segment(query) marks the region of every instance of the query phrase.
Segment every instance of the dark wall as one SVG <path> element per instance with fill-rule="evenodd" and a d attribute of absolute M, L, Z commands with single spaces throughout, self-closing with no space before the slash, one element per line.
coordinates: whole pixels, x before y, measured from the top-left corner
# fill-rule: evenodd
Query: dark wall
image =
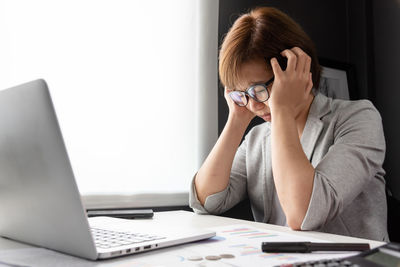
<path fill-rule="evenodd" d="M 380 111 L 383 118 L 384 127 L 387 144 L 387 155 L 384 167 L 387 172 L 387 179 L 397 198 L 400 199 L 400 164 L 396 164 L 400 156 L 400 121 L 396 115 L 400 115 L 400 85 L 400 14 L 399 10 L 400 0 L 322 0 L 250 0 L 246 1 L 234 0 L 220 0 L 219 27 L 219 41 L 221 45 L 223 37 L 239 15 L 256 6 L 269 6 L 276 7 L 285 12 L 301 25 L 315 43 L 319 57 L 351 64 L 355 67 L 357 98 L 363 98 L 370 99 Z M 223 130 L 228 114 L 228 109 L 220 87 L 220 93 L 218 102 L 219 120 L 219 132 Z"/>
<path fill-rule="evenodd" d="M 384 166 L 386 173 L 386 179 L 396 198 L 400 200 L 400 103 L 400 9 L 400 0 L 380 0 L 373 2 L 373 14 L 374 54 L 375 66 L 374 64 L 375 84 L 375 103 L 382 115 L 386 141 L 387 149 L 386 158 Z"/>

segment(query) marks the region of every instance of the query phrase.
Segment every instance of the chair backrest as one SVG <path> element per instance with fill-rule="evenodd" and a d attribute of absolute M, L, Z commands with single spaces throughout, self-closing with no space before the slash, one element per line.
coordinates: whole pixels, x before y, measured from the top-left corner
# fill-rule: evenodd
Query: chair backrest
<path fill-rule="evenodd" d="M 245 220 L 254 221 L 254 216 L 253 218 L 250 202 L 248 198 L 245 199 L 227 211 L 219 215 L 222 216 L 232 218 L 241 219 Z"/>
<path fill-rule="evenodd" d="M 387 190 L 386 194 L 387 198 L 388 212 L 388 223 L 387 221 L 389 237 L 390 241 L 395 242 L 400 242 L 400 200 L 399 200 L 391 194 L 390 190 Z"/>

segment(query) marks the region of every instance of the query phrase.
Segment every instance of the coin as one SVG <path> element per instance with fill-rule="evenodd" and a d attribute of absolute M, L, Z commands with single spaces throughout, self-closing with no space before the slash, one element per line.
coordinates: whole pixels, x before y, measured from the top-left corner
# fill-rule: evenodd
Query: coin
<path fill-rule="evenodd" d="M 235 256 L 231 254 L 220 254 L 219 256 L 222 258 L 234 258 Z"/>
<path fill-rule="evenodd" d="M 191 256 L 187 257 L 187 260 L 192 261 L 199 261 L 203 260 L 203 257 L 194 255 L 195 256 Z"/>
<path fill-rule="evenodd" d="M 222 258 L 220 256 L 214 255 L 210 255 L 205 257 L 207 260 L 211 260 L 216 261 L 214 260 L 219 260 Z"/>

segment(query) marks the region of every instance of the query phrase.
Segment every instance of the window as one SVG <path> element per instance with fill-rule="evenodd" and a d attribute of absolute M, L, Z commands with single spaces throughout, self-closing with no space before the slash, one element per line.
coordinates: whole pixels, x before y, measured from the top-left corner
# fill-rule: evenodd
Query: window
<path fill-rule="evenodd" d="M 5 88 L 39 78 L 44 78 L 48 83 L 80 192 L 88 199 L 95 199 L 98 204 L 104 196 L 116 205 L 122 201 L 128 206 L 141 206 L 130 202 L 137 195 L 147 206 L 175 204 L 186 205 L 190 180 L 208 153 L 217 138 L 217 23 L 218 1 L 206 0 L 135 1 L 127 0 L 69 0 L 63 1 L 41 0 L 31 1 L 0 0 L 0 59 L 0 87 Z M 171 202 L 155 196 L 167 196 Z"/>

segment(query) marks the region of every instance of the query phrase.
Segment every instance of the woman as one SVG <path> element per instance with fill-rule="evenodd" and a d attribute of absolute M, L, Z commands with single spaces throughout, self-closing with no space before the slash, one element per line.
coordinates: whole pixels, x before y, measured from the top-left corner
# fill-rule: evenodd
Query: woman
<path fill-rule="evenodd" d="M 385 143 L 380 114 L 368 100 L 354 101 L 334 100 L 318 93 L 314 88 L 318 88 L 320 69 L 312 41 L 296 23 L 285 14 L 273 8 L 263 7 L 254 10 L 238 18 L 226 36 L 220 50 L 219 63 L 220 80 L 225 87 L 225 97 L 229 107 L 228 120 L 217 142 L 193 180 L 190 195 L 190 205 L 198 213 L 220 214 L 248 197 L 256 221 L 288 226 L 296 230 L 313 230 L 372 239 L 388 241 L 386 222 L 386 206 L 384 172 L 382 166 L 385 154 Z M 253 128 L 246 136 L 244 141 L 240 144 L 246 128 L 256 115 L 267 121 Z"/>

